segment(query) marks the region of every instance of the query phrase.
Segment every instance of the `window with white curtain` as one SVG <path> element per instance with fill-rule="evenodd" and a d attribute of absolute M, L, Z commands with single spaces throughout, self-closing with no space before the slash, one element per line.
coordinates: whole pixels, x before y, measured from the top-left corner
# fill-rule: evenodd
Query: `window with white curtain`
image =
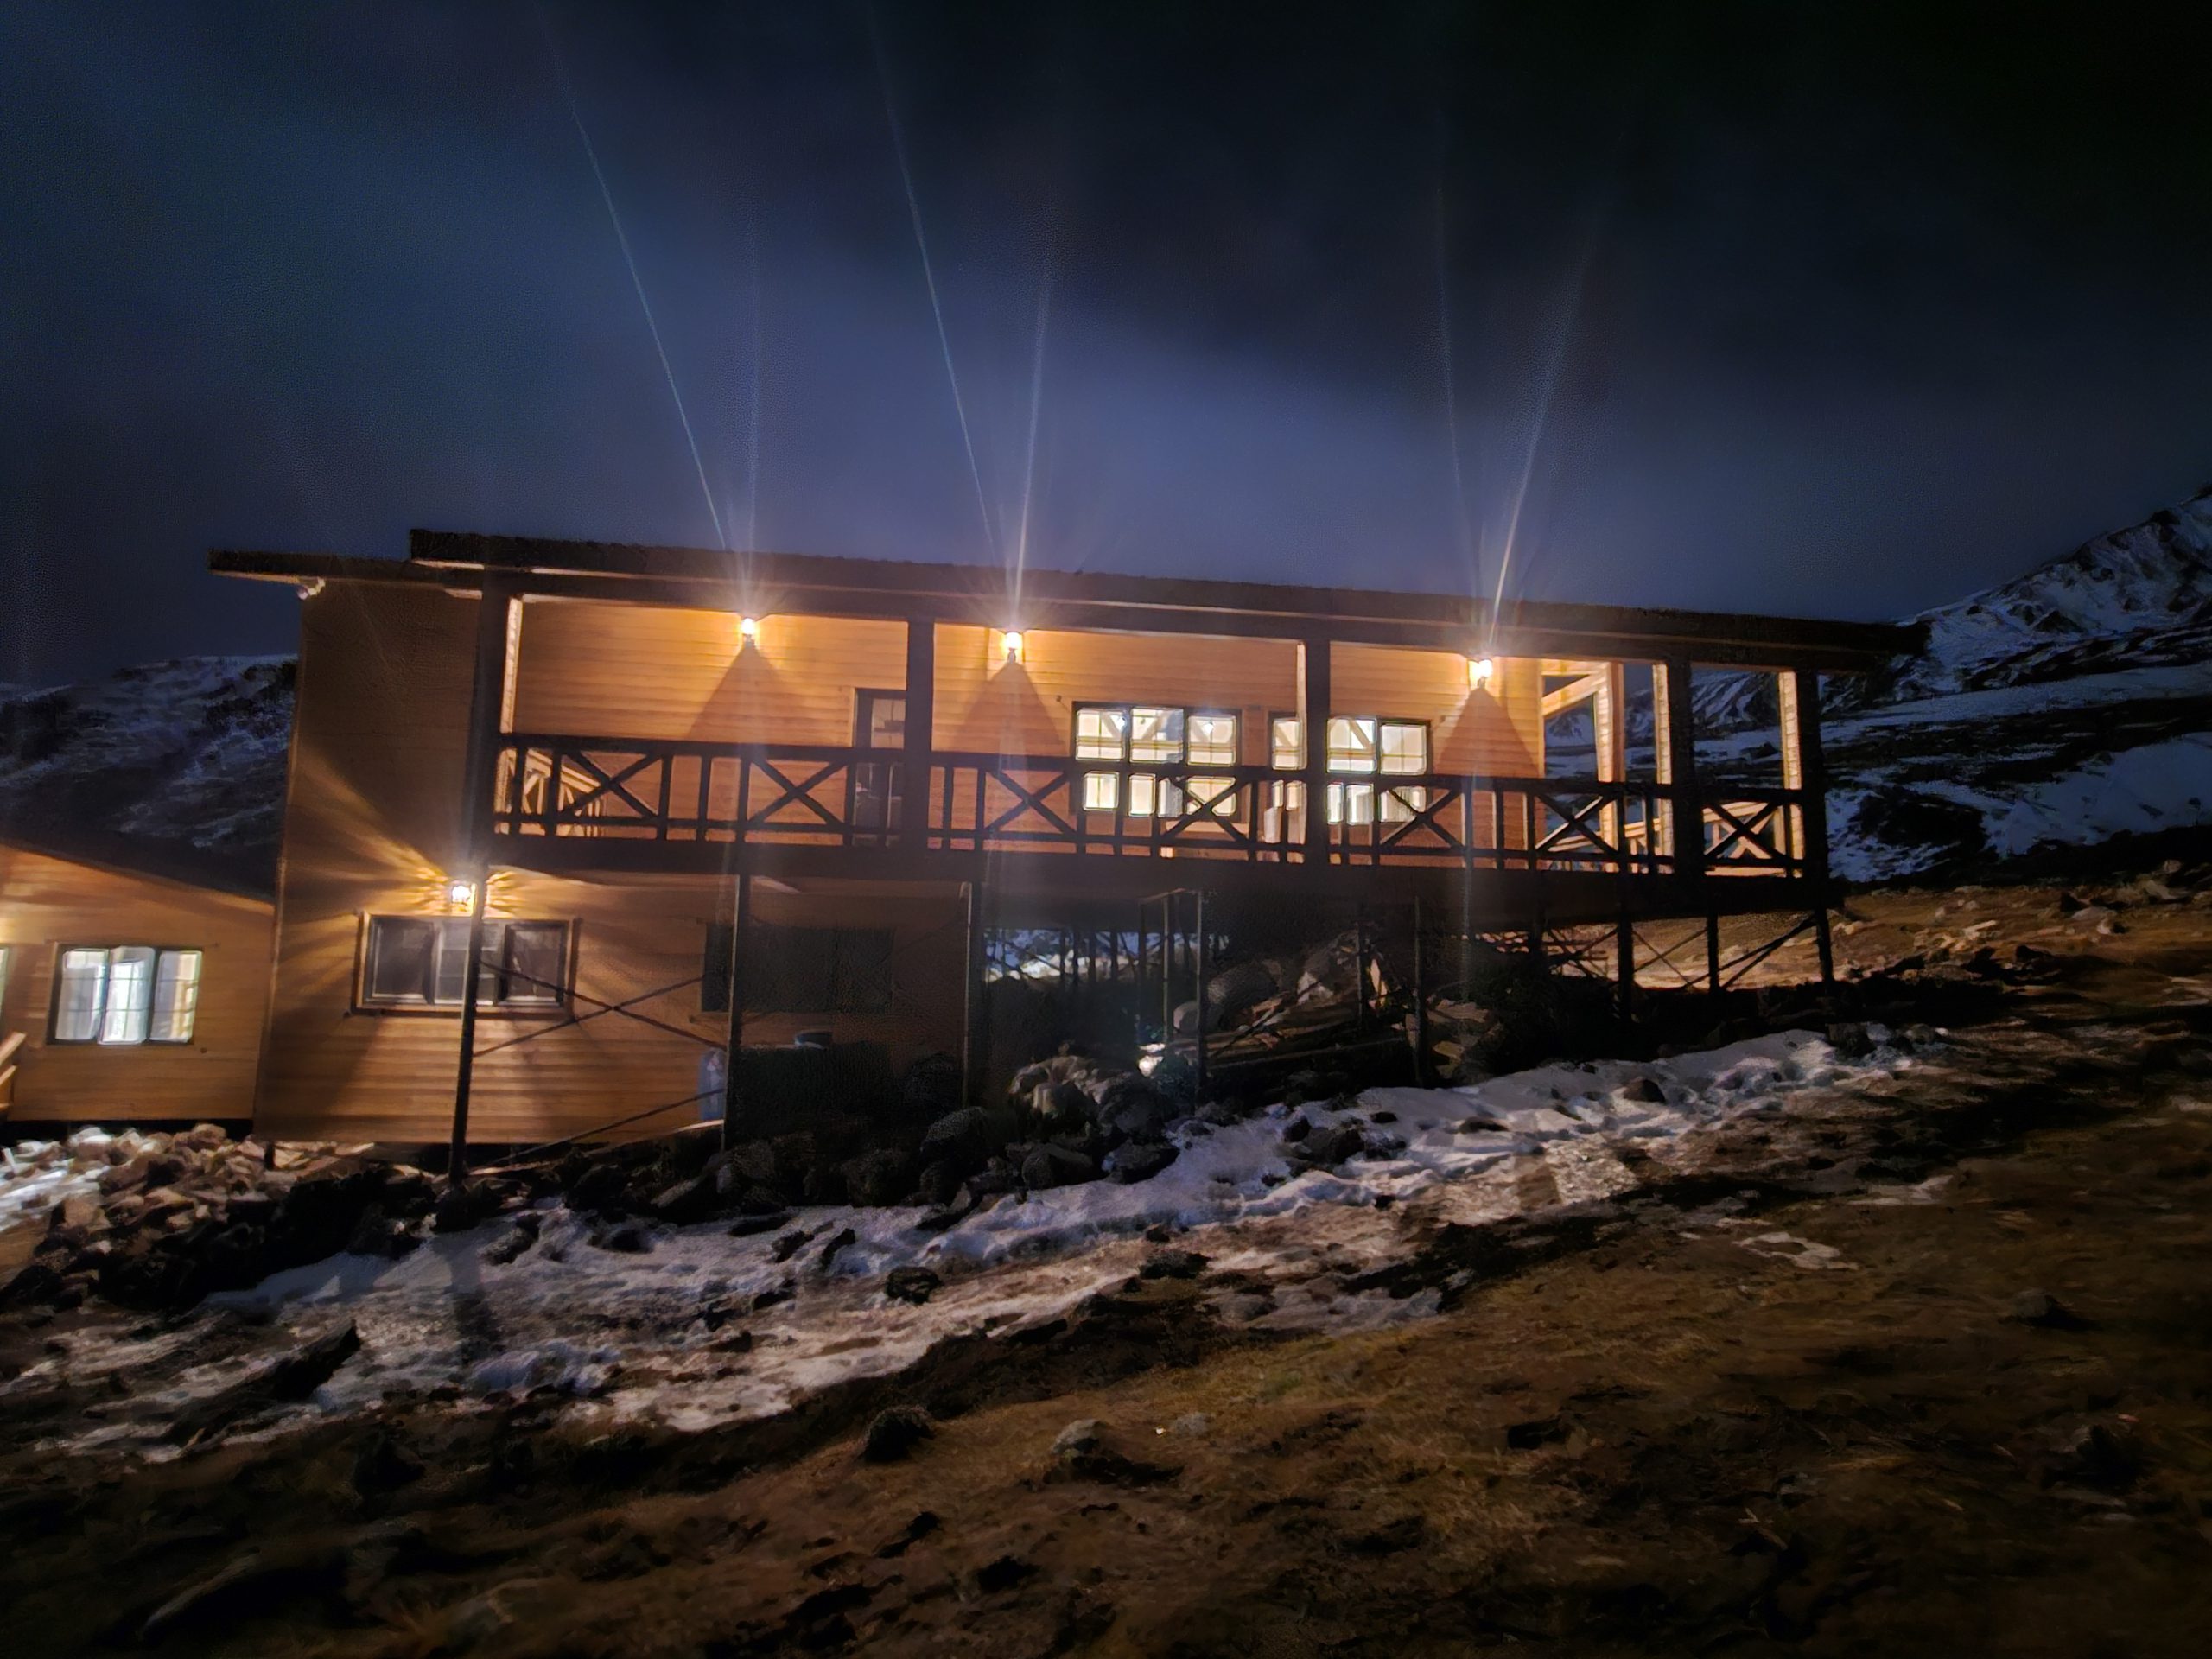
<path fill-rule="evenodd" d="M 1329 772 L 1344 775 L 1345 781 L 1331 782 L 1326 810 L 1329 823 L 1367 825 L 1379 817 L 1385 823 L 1406 823 L 1427 804 L 1427 791 L 1418 785 L 1392 785 L 1366 779 L 1423 775 L 1429 771 L 1429 731 L 1426 721 L 1387 720 L 1370 715 L 1332 716 L 1326 724 L 1325 766 Z M 1271 721 L 1271 762 L 1277 770 L 1295 770 L 1303 767 L 1300 723 L 1294 716 L 1277 716 Z"/>
<path fill-rule="evenodd" d="M 1235 766 L 1238 760 L 1238 715 L 1224 712 L 1192 712 L 1179 707 L 1083 704 L 1075 712 L 1074 752 L 1076 760 L 1179 766 Z M 1185 812 L 1186 796 L 1223 817 L 1235 814 L 1236 782 L 1231 776 L 1190 778 L 1187 789 L 1147 772 L 1129 773 L 1127 817 L 1179 816 Z M 1087 811 L 1114 811 L 1120 799 L 1120 773 L 1090 771 L 1083 776 L 1083 804 Z"/>
<path fill-rule="evenodd" d="M 67 947 L 60 953 L 49 1039 L 54 1043 L 91 1043 L 109 1046 L 187 1043 L 192 1037 L 203 960 L 201 950 L 136 945 Z"/>

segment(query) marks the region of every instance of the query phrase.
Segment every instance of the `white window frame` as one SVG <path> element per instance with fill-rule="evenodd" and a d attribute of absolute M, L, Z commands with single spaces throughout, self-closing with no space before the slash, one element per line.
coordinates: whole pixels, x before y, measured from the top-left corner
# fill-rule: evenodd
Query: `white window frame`
<path fill-rule="evenodd" d="M 1390 776 L 1425 775 L 1431 768 L 1429 722 L 1356 714 L 1330 716 L 1326 728 L 1325 770 L 1344 779 L 1329 783 L 1326 806 L 1328 823 L 1369 826 L 1379 816 L 1385 823 L 1408 822 L 1427 805 L 1427 790 L 1417 785 L 1393 786 L 1380 781 Z M 1270 721 L 1271 765 L 1278 771 L 1303 770 L 1303 724 L 1296 715 L 1275 715 Z M 1417 753 L 1411 756 L 1389 754 L 1395 737 L 1402 747 L 1407 734 L 1418 735 Z"/>
<path fill-rule="evenodd" d="M 363 918 L 356 1007 L 365 1011 L 456 1014 L 461 1010 L 467 989 L 466 961 L 469 923 L 467 918 L 399 914 L 369 914 Z M 574 967 L 575 931 L 571 922 L 540 918 L 486 918 L 486 960 L 479 969 L 478 1006 L 480 1010 L 507 1013 L 553 1013 L 567 1007 Z M 381 928 L 423 925 L 435 928 L 424 989 L 406 994 L 376 990 L 378 934 Z M 512 970 L 509 946 L 514 929 L 558 930 L 561 950 L 557 984 L 544 988 L 525 980 L 518 985 L 509 982 Z M 452 995 L 441 994 L 449 972 L 445 958 L 457 950 L 462 957 Z"/>
<path fill-rule="evenodd" d="M 1236 710 L 1151 704 L 1084 702 L 1076 708 L 1073 754 L 1077 760 L 1110 760 L 1124 765 L 1153 765 L 1179 769 L 1196 765 L 1236 766 L 1241 738 L 1242 717 Z M 1130 772 L 1126 818 L 1181 817 L 1192 799 L 1220 817 L 1233 817 L 1236 810 L 1236 779 L 1232 776 L 1191 777 L 1185 786 L 1150 772 Z M 1121 804 L 1120 772 L 1087 772 L 1082 777 L 1082 805 L 1085 811 L 1113 813 Z M 1207 722 L 1208 733 L 1193 755 L 1192 728 L 1198 722 Z"/>
<path fill-rule="evenodd" d="M 47 1039 L 50 1045 L 108 1048 L 188 1046 L 193 1039 L 200 989 L 204 982 L 204 950 L 201 947 L 70 944 L 57 948 Z M 90 1000 L 70 1004 L 69 991 L 88 982 L 92 987 Z M 144 996 L 116 997 L 119 982 L 134 989 L 143 983 Z M 133 969 L 127 980 L 118 981 L 117 969 Z M 170 992 L 165 1007 L 160 993 L 166 983 Z M 94 959 L 73 967 L 72 957 Z"/>

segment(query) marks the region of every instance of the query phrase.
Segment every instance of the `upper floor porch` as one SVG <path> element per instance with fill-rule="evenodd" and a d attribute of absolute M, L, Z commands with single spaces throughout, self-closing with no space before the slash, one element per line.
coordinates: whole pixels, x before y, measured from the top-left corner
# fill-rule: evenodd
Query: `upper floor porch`
<path fill-rule="evenodd" d="M 574 870 L 787 869 L 811 874 L 1017 874 L 1039 886 L 1145 890 L 1212 881 L 1371 890 L 1451 874 L 1503 874 L 1605 906 L 1719 878 L 1825 884 L 1817 677 L 1871 667 L 1909 641 L 1901 629 L 1586 607 L 1515 607 L 1494 619 L 1475 601 L 1438 596 L 1031 573 L 1017 596 L 992 570 L 418 535 L 407 563 L 219 554 L 218 569 L 300 582 L 435 585 L 478 603 L 460 804 L 480 862 Z M 1689 692 L 1700 667 L 1771 675 L 1776 736 L 1763 775 L 1700 776 Z"/>

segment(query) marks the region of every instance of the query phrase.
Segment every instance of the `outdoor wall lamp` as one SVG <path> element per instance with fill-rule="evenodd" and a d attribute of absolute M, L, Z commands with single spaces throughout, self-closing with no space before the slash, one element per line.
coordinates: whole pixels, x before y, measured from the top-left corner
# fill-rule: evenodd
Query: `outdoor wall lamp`
<path fill-rule="evenodd" d="M 1002 632 L 1001 646 L 1004 662 L 1017 665 L 1024 661 L 1025 637 L 1020 631 L 1011 629 Z"/>
<path fill-rule="evenodd" d="M 1495 677 L 1495 664 L 1490 657 L 1469 658 L 1467 664 L 1468 686 L 1471 690 L 1483 690 L 1491 686 Z"/>
<path fill-rule="evenodd" d="M 757 644 L 759 634 L 759 620 L 748 614 L 739 619 L 737 628 L 739 643 L 738 648 L 741 652 L 748 645 Z"/>
<path fill-rule="evenodd" d="M 447 887 L 447 897 L 450 907 L 456 912 L 467 912 L 473 909 L 475 895 L 475 883 L 466 879 L 455 878 L 448 881 Z"/>

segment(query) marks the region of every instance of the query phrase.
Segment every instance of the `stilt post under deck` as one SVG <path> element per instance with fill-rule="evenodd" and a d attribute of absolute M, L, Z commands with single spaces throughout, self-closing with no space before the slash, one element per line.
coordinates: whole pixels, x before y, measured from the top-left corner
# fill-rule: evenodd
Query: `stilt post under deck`
<path fill-rule="evenodd" d="M 1624 906 L 1616 922 L 1617 1014 L 1624 1025 L 1633 1019 L 1637 977 L 1634 925 L 1630 913 Z"/>
<path fill-rule="evenodd" d="M 1722 989 L 1722 970 L 1720 950 L 1719 923 L 1717 913 L 1708 909 L 1704 918 L 1704 934 L 1708 992 L 1716 997 Z"/>
<path fill-rule="evenodd" d="M 1366 907 L 1363 904 L 1356 906 L 1355 918 L 1356 1031 L 1363 1035 L 1369 1027 L 1369 961 Z"/>
<path fill-rule="evenodd" d="M 728 1014 L 721 1140 L 724 1148 L 734 1145 L 742 1103 L 742 1055 L 751 903 L 751 875 L 741 872 L 735 877 L 734 912 L 728 975 Z"/>
<path fill-rule="evenodd" d="M 1163 1045 L 1172 1045 L 1176 1003 L 1173 980 L 1174 948 L 1173 942 L 1175 895 L 1172 893 L 1162 895 L 1160 901 L 1162 916 L 1160 942 L 1161 1039 Z"/>
<path fill-rule="evenodd" d="M 1201 1103 L 1205 1099 L 1208 1082 L 1209 946 L 1206 892 L 1202 887 L 1194 894 L 1195 921 L 1194 932 L 1197 1018 L 1196 1022 L 1196 1100 Z"/>
<path fill-rule="evenodd" d="M 1424 906 L 1418 896 L 1413 900 L 1412 924 L 1412 953 L 1414 1002 L 1411 1031 L 1414 1086 L 1426 1087 L 1429 1081 L 1429 990 Z"/>
<path fill-rule="evenodd" d="M 962 1058 L 963 1097 L 969 1104 L 982 1104 L 984 1069 L 988 1064 L 985 963 L 986 931 L 983 883 L 979 876 L 967 885 L 964 1019 Z"/>

